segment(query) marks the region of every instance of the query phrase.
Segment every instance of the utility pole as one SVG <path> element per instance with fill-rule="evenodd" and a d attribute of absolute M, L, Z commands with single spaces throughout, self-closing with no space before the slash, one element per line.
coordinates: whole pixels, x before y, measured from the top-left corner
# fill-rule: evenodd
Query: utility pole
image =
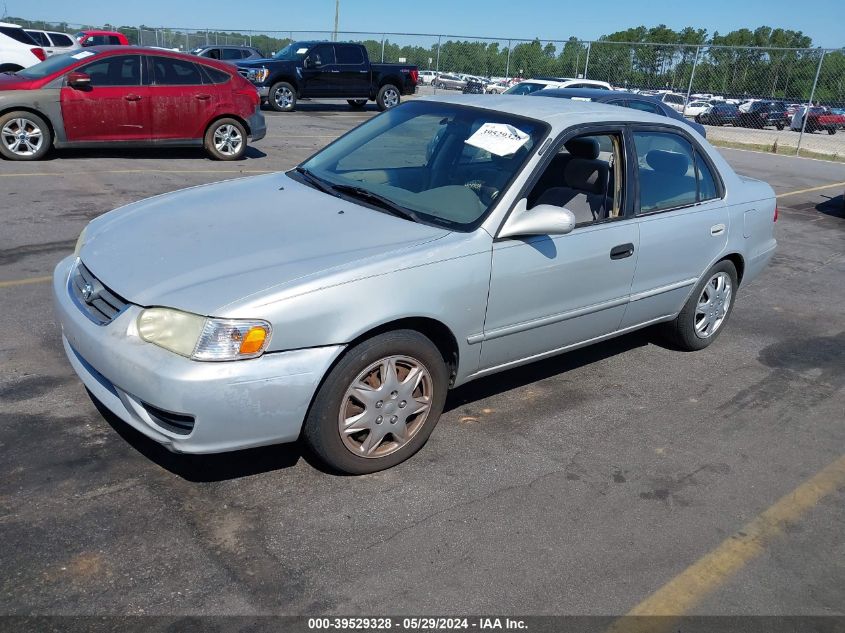
<path fill-rule="evenodd" d="M 335 16 L 334 21 L 334 32 L 333 41 L 337 41 L 338 34 L 339 14 L 339 1 L 341 0 L 336 0 Z"/>

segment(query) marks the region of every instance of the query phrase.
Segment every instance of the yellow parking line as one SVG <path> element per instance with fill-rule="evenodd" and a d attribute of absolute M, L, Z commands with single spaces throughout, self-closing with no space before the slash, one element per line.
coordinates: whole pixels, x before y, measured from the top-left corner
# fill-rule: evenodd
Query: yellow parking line
<path fill-rule="evenodd" d="M 796 195 L 804 193 L 808 193 L 827 189 L 837 187 L 841 187 L 845 186 L 845 181 L 842 182 L 832 183 L 825 185 L 798 190 L 788 192 L 777 195 L 777 199 L 778 198 Z"/>
<path fill-rule="evenodd" d="M 29 177 L 37 177 L 41 176 L 50 177 L 75 176 L 87 175 L 106 174 L 147 173 L 168 173 L 191 174 L 229 174 L 233 175 L 250 174 L 263 174 L 272 173 L 279 170 L 186 170 L 161 169 L 119 169 L 115 170 L 104 170 L 81 172 L 53 172 L 31 173 L 20 173 L 0 174 L 0 178 Z"/>
<path fill-rule="evenodd" d="M 647 618 L 628 618 L 627 616 L 672 616 L 679 617 L 689 612 L 707 596 L 724 584 L 748 563 L 761 554 L 774 538 L 782 535 L 786 526 L 796 522 L 823 498 L 845 485 L 845 454 L 800 485 L 735 533 L 628 612 L 626 617 L 617 620 L 608 631 L 615 633 L 656 632 L 673 630 L 674 617 L 662 617 L 658 620 Z"/>
<path fill-rule="evenodd" d="M 52 276 L 43 276 L 41 277 L 27 278 L 23 279 L 4 281 L 0 281 L 0 288 L 12 287 L 17 286 L 32 284 L 43 283 L 50 281 L 52 278 Z"/>

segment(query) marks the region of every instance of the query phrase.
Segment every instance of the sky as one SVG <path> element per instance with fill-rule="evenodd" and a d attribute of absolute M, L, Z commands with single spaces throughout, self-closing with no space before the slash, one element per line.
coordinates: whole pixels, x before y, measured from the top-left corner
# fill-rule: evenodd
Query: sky
<path fill-rule="evenodd" d="M 763 25 L 800 30 L 811 37 L 815 46 L 838 48 L 845 46 L 845 0 L 814 0 L 807 2 L 792 0 L 708 0 L 701 2 L 682 0 L 667 2 L 648 0 L 430 0 L 416 3 L 399 0 L 340 0 L 340 31 L 450 34 L 481 37 L 563 39 L 573 35 L 581 39 L 595 39 L 601 35 L 641 25 L 649 27 L 663 23 L 674 29 L 692 26 L 722 33 L 744 27 L 752 29 Z M 204 0 L 200 2 L 183 2 L 171 0 L 144 0 L 140 2 L 41 0 L 0 0 L 0 8 L 5 4 L 5 14 L 24 18 L 75 23 L 163 26 L 233 31 L 244 30 L 332 30 L 336 0 L 253 0 L 239 5 L 228 0 Z"/>

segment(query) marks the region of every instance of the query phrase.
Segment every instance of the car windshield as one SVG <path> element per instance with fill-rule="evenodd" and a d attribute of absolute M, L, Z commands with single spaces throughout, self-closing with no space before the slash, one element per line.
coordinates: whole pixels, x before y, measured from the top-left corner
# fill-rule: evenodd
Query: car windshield
<path fill-rule="evenodd" d="M 22 70 L 16 72 L 17 75 L 29 79 L 41 79 L 67 68 L 79 61 L 80 58 L 76 57 L 79 53 L 72 54 L 69 53 L 65 54 L 58 54 L 50 57 L 45 61 L 34 65 Z"/>
<path fill-rule="evenodd" d="M 298 42 L 292 43 L 284 47 L 273 56 L 274 59 L 291 61 L 301 59 L 307 51 L 309 47 L 309 43 Z"/>
<path fill-rule="evenodd" d="M 301 165 L 298 171 L 316 186 L 336 188 L 334 192 L 361 200 L 383 210 L 427 223 L 447 226 L 456 230 L 472 230 L 482 221 L 501 193 L 505 191 L 547 132 L 548 125 L 540 121 L 483 109 L 444 103 L 418 101 L 404 104 L 375 117 L 332 144 Z"/>
<path fill-rule="evenodd" d="M 522 82 L 506 90 L 504 94 L 526 95 L 546 88 L 546 84 L 527 82 Z"/>

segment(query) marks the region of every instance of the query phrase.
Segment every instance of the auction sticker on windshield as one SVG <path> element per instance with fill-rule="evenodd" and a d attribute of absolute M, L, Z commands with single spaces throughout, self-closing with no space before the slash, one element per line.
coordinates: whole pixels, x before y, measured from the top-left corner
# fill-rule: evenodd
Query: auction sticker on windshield
<path fill-rule="evenodd" d="M 529 140 L 530 135 L 511 125 L 499 123 L 485 123 L 464 142 L 467 144 L 485 150 L 497 156 L 505 156 L 513 154 Z"/>

